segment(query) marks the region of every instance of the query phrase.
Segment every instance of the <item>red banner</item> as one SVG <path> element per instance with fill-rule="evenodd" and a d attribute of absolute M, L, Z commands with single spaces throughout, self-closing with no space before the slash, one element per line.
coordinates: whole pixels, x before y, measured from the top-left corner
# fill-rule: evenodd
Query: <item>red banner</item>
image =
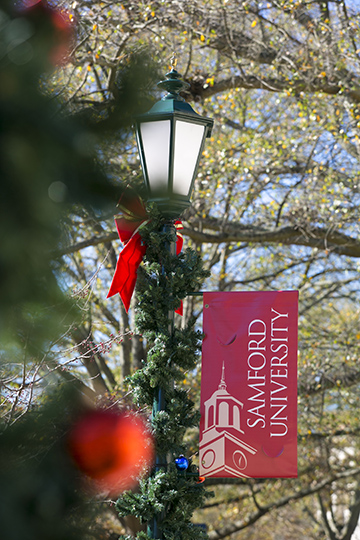
<path fill-rule="evenodd" d="M 201 413 L 199 453 L 199 475 L 206 477 L 297 477 L 297 329 L 298 291 L 265 292 L 214 292 L 204 293 L 203 329 L 205 334 L 202 350 Z"/>

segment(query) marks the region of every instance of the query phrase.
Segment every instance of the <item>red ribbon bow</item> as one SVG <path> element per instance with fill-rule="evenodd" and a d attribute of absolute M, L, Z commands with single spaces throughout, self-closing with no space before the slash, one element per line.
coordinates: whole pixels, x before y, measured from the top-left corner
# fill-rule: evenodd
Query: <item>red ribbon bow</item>
<path fill-rule="evenodd" d="M 147 249 L 138 231 L 141 225 L 149 219 L 142 201 L 138 198 L 130 200 L 129 199 L 125 209 L 123 206 L 123 216 L 115 218 L 115 222 L 120 240 L 124 243 L 124 247 L 119 256 L 111 285 L 107 297 L 109 298 L 119 293 L 127 313 L 128 312 L 132 295 L 136 284 L 138 267 L 142 261 Z M 178 231 L 183 228 L 181 221 L 176 221 L 175 226 L 177 230 L 176 252 L 177 256 L 181 251 L 183 244 L 183 237 Z M 182 302 L 180 308 L 175 312 L 182 315 Z"/>

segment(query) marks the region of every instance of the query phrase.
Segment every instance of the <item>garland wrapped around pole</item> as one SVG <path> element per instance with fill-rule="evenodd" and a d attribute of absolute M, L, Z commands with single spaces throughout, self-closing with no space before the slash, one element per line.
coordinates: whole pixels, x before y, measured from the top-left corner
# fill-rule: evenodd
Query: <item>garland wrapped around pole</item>
<path fill-rule="evenodd" d="M 135 405 L 142 407 L 147 406 L 152 412 L 151 420 L 156 444 L 157 462 L 151 475 L 140 480 L 138 492 L 125 492 L 117 502 L 116 506 L 120 516 L 134 515 L 143 523 L 148 522 L 148 532 L 139 532 L 136 537 L 140 540 L 159 538 L 166 540 L 197 540 L 206 538 L 204 531 L 192 524 L 191 519 L 194 510 L 201 506 L 209 494 L 199 482 L 197 466 L 190 464 L 186 473 L 178 471 L 174 458 L 187 452 L 183 441 L 186 429 L 198 425 L 199 415 L 185 390 L 178 387 L 177 383 L 183 380 L 185 371 L 195 369 L 201 344 L 201 332 L 194 330 L 194 319 L 181 329 L 172 324 L 172 315 L 186 295 L 199 290 L 203 281 L 208 274 L 203 268 L 201 258 L 194 250 L 188 248 L 177 256 L 169 247 L 176 243 L 176 230 L 173 223 L 161 217 L 156 207 L 151 206 L 149 222 L 141 230 L 141 236 L 147 247 L 138 282 L 138 301 L 136 317 L 137 329 L 146 340 L 148 351 L 142 369 L 137 370 L 129 379 Z M 120 538 L 130 540 L 132 536 L 124 536 Z"/>

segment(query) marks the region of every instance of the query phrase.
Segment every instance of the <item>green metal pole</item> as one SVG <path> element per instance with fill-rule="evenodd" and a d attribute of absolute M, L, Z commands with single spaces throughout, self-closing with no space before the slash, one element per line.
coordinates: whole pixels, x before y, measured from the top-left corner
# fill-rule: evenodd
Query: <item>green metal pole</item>
<path fill-rule="evenodd" d="M 157 514 L 152 517 L 152 519 L 148 522 L 147 533 L 150 538 L 163 540 L 161 525 L 164 515 L 162 514 Z M 155 392 L 152 411 L 153 418 L 158 412 L 166 410 L 165 392 L 163 388 L 157 388 Z M 155 462 L 155 472 L 161 469 L 167 467 L 167 456 L 161 455 L 156 455 Z M 168 330 L 170 334 L 173 332 L 174 322 L 174 311 L 169 311 L 167 315 L 168 319 Z M 173 222 L 164 224 L 163 228 L 163 232 L 166 233 L 173 231 L 175 237 L 176 231 Z M 173 242 L 167 243 L 167 247 L 171 255 L 176 256 L 176 241 L 171 241 Z M 162 271 L 165 275 L 165 270 L 163 266 Z"/>

